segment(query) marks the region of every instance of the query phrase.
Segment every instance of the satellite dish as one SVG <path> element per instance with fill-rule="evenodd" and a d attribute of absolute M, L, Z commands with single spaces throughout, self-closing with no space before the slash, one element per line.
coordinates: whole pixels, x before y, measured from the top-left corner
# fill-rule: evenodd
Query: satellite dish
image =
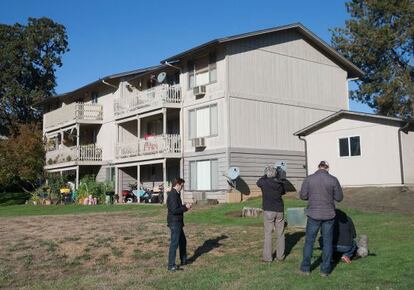
<path fill-rule="evenodd" d="M 225 173 L 224 176 L 227 177 L 229 185 L 235 188 L 236 186 L 236 180 L 240 175 L 240 169 L 237 167 L 230 167 L 227 172 L 227 176 Z"/>
<path fill-rule="evenodd" d="M 159 83 L 163 83 L 165 80 L 167 75 L 166 72 L 160 72 L 157 77 L 158 84 Z"/>
<path fill-rule="evenodd" d="M 279 168 L 283 169 L 286 173 L 287 169 L 287 165 L 286 161 L 282 160 L 278 161 L 275 164 L 275 168 L 281 167 Z"/>
<path fill-rule="evenodd" d="M 230 167 L 227 172 L 227 177 L 232 180 L 234 180 L 238 178 L 240 174 L 240 169 L 237 167 Z"/>

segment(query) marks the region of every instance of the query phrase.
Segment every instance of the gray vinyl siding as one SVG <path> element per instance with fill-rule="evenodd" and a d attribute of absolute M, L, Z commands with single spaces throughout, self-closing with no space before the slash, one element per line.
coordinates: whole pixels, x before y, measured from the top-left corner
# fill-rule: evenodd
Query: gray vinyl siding
<path fill-rule="evenodd" d="M 106 171 L 108 167 L 106 166 L 101 166 L 99 170 L 97 175 L 96 176 L 96 181 L 99 182 L 105 182 L 106 180 Z"/>
<path fill-rule="evenodd" d="M 234 96 L 283 102 L 295 105 L 300 104 L 310 106 L 324 107 L 333 111 L 348 108 L 347 89 L 347 72 L 333 62 L 310 44 L 299 34 L 293 31 L 287 31 L 282 33 L 272 34 L 231 42 L 227 46 L 229 78 L 228 83 L 229 95 Z"/>
<path fill-rule="evenodd" d="M 268 164 L 275 164 L 276 161 L 283 160 L 287 162 L 288 169 L 287 170 L 287 178 L 294 186 L 296 190 L 300 190 L 301 183 L 306 175 L 305 164 L 305 156 L 304 152 L 292 151 L 270 150 L 259 150 L 236 148 L 231 148 L 230 159 L 230 165 L 235 166 L 240 168 L 240 176 L 249 187 L 251 192 L 256 192 L 259 190 L 256 185 L 258 178 L 263 175 L 264 167 Z"/>
<path fill-rule="evenodd" d="M 132 184 L 136 182 L 137 171 L 137 167 L 135 166 L 131 167 L 121 168 L 119 170 L 120 192 L 122 190 L 128 190 L 129 188 L 129 184 Z"/>

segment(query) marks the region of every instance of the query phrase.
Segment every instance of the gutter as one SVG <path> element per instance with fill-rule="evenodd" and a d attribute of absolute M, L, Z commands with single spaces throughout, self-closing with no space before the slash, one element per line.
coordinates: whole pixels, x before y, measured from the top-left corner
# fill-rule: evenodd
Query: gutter
<path fill-rule="evenodd" d="M 308 162 L 307 147 L 307 142 L 305 138 L 304 138 L 300 135 L 298 135 L 298 137 L 300 140 L 304 142 L 305 152 L 305 162 L 306 172 L 305 170 L 306 174 L 306 178 L 308 175 Z"/>
<path fill-rule="evenodd" d="M 106 85 L 116 89 L 118 89 L 118 87 L 107 82 L 103 79 L 102 78 L 101 82 Z"/>
<path fill-rule="evenodd" d="M 406 135 L 408 132 L 407 130 L 410 125 L 410 122 L 407 122 L 404 126 L 399 128 L 398 131 L 398 138 L 399 150 L 400 164 L 401 180 L 401 184 L 403 184 L 405 183 L 404 178 L 404 169 L 403 162 L 402 149 L 401 136 L 401 132 L 404 132 Z"/>
<path fill-rule="evenodd" d="M 164 61 L 163 63 L 168 66 L 176 69 L 180 71 L 181 73 L 182 69 L 180 67 L 173 65 L 169 62 L 168 61 Z M 175 61 L 173 62 L 179 62 L 177 61 L 179 60 Z"/>

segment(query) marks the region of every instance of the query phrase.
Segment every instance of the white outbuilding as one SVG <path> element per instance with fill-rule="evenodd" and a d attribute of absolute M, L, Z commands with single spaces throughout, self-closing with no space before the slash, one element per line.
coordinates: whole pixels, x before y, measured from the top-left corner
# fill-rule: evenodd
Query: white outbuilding
<path fill-rule="evenodd" d="M 337 177 L 343 187 L 360 186 L 381 186 L 414 185 L 414 120 L 408 120 L 371 114 L 341 110 L 293 134 L 304 140 L 308 175 L 313 173 L 322 159 L 330 163 L 330 173 Z"/>

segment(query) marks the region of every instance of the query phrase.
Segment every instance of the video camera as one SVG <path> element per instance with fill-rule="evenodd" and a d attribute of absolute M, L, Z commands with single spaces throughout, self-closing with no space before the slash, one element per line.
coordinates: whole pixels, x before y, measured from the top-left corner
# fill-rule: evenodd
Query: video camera
<path fill-rule="evenodd" d="M 278 161 L 275 163 L 276 173 L 276 178 L 281 181 L 286 180 L 286 176 L 287 164 L 285 161 Z"/>

